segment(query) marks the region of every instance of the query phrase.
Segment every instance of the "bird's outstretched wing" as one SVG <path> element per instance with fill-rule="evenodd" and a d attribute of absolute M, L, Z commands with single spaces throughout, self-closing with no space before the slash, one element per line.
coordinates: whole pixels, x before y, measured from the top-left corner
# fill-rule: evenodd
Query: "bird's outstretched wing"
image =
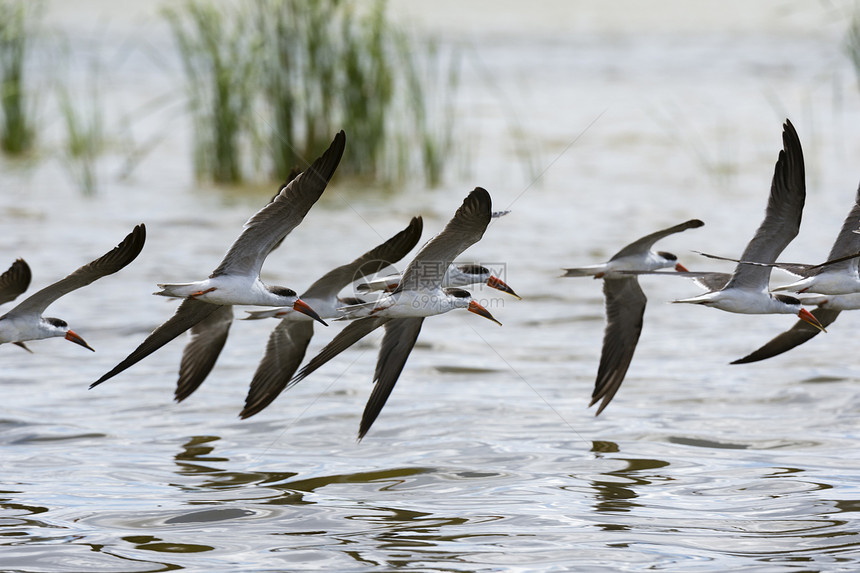
<path fill-rule="evenodd" d="M 233 319 L 233 305 L 224 305 L 219 307 L 205 318 L 190 328 L 191 338 L 183 351 L 174 399 L 179 403 L 192 394 L 206 378 L 214 366 L 226 342 Z"/>
<path fill-rule="evenodd" d="M 606 324 L 598 372 L 590 406 L 602 400 L 595 415 L 599 415 L 608 405 L 622 384 L 634 354 L 643 325 L 643 318 L 647 300 L 635 277 L 616 279 L 604 279 L 603 291 L 605 296 Z"/>
<path fill-rule="evenodd" d="M 381 411 L 393 389 L 414 346 L 423 324 L 424 317 L 394 319 L 385 323 L 385 330 L 378 356 L 374 377 L 374 387 L 363 412 L 358 435 L 359 441 L 364 437 Z"/>
<path fill-rule="evenodd" d="M 352 321 L 331 340 L 316 356 L 309 361 L 289 383 L 288 388 L 296 384 L 343 351 L 380 326 L 393 319 L 380 317 L 368 317 Z"/>
<path fill-rule="evenodd" d="M 115 273 L 127 265 L 136 258 L 144 246 L 146 235 L 144 223 L 135 227 L 115 248 L 97 259 L 79 268 L 66 277 L 40 290 L 26 299 L 5 315 L 8 316 L 31 314 L 41 315 L 46 308 L 53 302 L 66 294 L 89 284 L 105 276 Z"/>
<path fill-rule="evenodd" d="M 186 331 L 202 321 L 222 306 L 191 298 L 186 298 L 181 303 L 172 317 L 152 332 L 133 352 L 106 374 L 90 385 L 90 389 L 115 376 L 151 354 Z"/>
<path fill-rule="evenodd" d="M 31 271 L 29 266 L 24 260 L 19 258 L 0 276 L 0 305 L 12 301 L 25 291 L 29 286 L 31 279 Z"/>
<path fill-rule="evenodd" d="M 440 287 L 445 274 L 453 260 L 467 248 L 481 239 L 492 217 L 491 197 L 485 189 L 477 187 L 467 197 L 443 230 L 433 238 L 420 250 L 404 272 L 402 280 L 394 292 L 405 290 L 427 290 Z"/>
<path fill-rule="evenodd" d="M 264 355 L 253 377 L 240 417 L 244 419 L 253 416 L 265 408 L 285 389 L 304 358 L 309 343 L 313 335 L 313 321 L 294 321 L 282 320 L 270 335 Z"/>
<path fill-rule="evenodd" d="M 823 331 L 803 320 L 798 320 L 793 327 L 775 337 L 770 341 L 758 349 L 744 357 L 731 362 L 731 364 L 741 364 L 755 362 L 776 356 L 804 343 Z M 840 313 L 839 310 L 817 308 L 811 311 L 821 325 L 825 328 L 834 322 Z"/>
<path fill-rule="evenodd" d="M 609 260 L 613 260 L 628 256 L 641 254 L 649 251 L 656 242 L 670 235 L 685 231 L 689 229 L 701 227 L 705 224 L 700 219 L 692 219 L 685 222 L 647 235 L 635 241 L 624 247 Z"/>
<path fill-rule="evenodd" d="M 334 298 L 341 289 L 357 279 L 374 274 L 400 260 L 413 249 L 419 240 L 423 229 L 423 219 L 419 216 L 412 219 L 407 227 L 386 241 L 347 264 L 343 265 L 332 270 L 316 281 L 302 294 L 302 298 L 311 299 L 325 299 Z"/>
<path fill-rule="evenodd" d="M 254 215 L 245 223 L 243 231 L 230 247 L 219 265 L 210 276 L 214 277 L 225 274 L 258 275 L 267 256 L 303 219 L 322 194 L 338 165 L 345 147 L 345 134 L 341 130 L 336 136 L 328 149 L 304 171 L 287 183 L 272 201 Z"/>
<path fill-rule="evenodd" d="M 802 148 L 796 131 L 790 121 L 786 120 L 783 131 L 783 146 L 775 166 L 771 189 L 764 219 L 739 260 L 767 263 L 773 263 L 786 247 L 798 234 L 805 200 L 805 170 Z M 765 266 L 738 264 L 732 278 L 726 288 L 767 288 L 772 268 Z"/>
<path fill-rule="evenodd" d="M 270 335 L 264 356 L 254 374 L 240 418 L 246 418 L 254 415 L 269 405 L 288 385 L 304 357 L 313 333 L 312 322 L 283 319 Z M 422 232 L 422 217 L 414 217 L 406 228 L 383 243 L 349 263 L 332 270 L 316 281 L 302 294 L 303 299 L 333 299 L 341 289 L 358 278 L 372 274 L 398 261 L 416 245 Z"/>

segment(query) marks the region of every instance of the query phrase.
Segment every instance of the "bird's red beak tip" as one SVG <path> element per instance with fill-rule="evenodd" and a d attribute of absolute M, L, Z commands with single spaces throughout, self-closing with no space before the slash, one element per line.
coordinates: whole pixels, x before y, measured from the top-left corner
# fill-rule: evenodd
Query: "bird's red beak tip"
<path fill-rule="evenodd" d="M 293 309 L 304 314 L 321 323 L 326 326 L 328 326 L 326 322 L 306 303 L 300 299 L 297 299 L 293 306 Z"/>
<path fill-rule="evenodd" d="M 502 325 L 487 309 L 475 301 L 473 299 L 469 304 L 467 310 L 490 320 L 494 322 L 500 326 Z"/>
<path fill-rule="evenodd" d="M 798 317 L 808 323 L 819 329 L 823 332 L 827 332 L 825 328 L 815 316 L 811 312 L 804 308 L 802 308 L 798 313 Z"/>
<path fill-rule="evenodd" d="M 512 288 L 499 278 L 493 275 L 487 280 L 486 284 L 490 287 L 501 291 L 511 295 L 521 300 L 521 298 Z"/>
<path fill-rule="evenodd" d="M 94 352 L 94 349 L 88 345 L 84 339 L 72 330 L 68 330 L 65 336 L 65 339 L 82 346 Z"/>

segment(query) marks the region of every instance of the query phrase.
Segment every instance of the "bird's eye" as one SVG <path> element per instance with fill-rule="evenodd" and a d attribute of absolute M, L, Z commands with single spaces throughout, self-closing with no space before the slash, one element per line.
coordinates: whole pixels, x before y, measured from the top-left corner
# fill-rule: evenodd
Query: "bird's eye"
<path fill-rule="evenodd" d="M 477 275 L 488 274 L 489 270 L 481 265 L 473 264 L 466 264 L 459 267 L 463 273 L 471 275 Z"/>
<path fill-rule="evenodd" d="M 460 289 L 447 289 L 448 294 L 455 297 L 460 298 L 471 298 L 471 294 L 468 291 Z"/>

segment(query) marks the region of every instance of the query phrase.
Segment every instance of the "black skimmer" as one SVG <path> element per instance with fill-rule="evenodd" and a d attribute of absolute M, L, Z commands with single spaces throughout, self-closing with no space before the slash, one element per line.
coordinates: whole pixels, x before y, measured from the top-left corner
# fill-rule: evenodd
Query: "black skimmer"
<path fill-rule="evenodd" d="M 251 383 L 244 407 L 239 416 L 244 419 L 254 415 L 269 405 L 286 387 L 303 359 L 313 334 L 313 321 L 305 315 L 288 308 L 249 311 L 249 319 L 273 317 L 282 319 L 271 334 L 263 358 L 259 364 Z M 344 314 L 338 308 L 363 300 L 339 298 L 338 293 L 346 286 L 363 277 L 375 274 L 400 260 L 414 248 L 421 236 L 423 225 L 422 217 L 414 217 L 406 228 L 383 243 L 349 263 L 334 269 L 313 283 L 301 296 L 318 311 L 322 318 L 338 318 Z"/>
<path fill-rule="evenodd" d="M 465 290 L 442 287 L 442 281 L 449 264 L 464 250 L 481 239 L 491 219 L 491 197 L 484 188 L 476 188 L 468 196 L 444 229 L 424 246 L 408 266 L 398 287 L 375 302 L 349 306 L 344 309 L 347 317 L 357 318 L 345 328 L 291 380 L 290 385 L 296 384 L 329 360 L 380 326 L 385 328 L 374 375 L 374 388 L 363 413 L 358 435 L 359 440 L 364 437 L 379 414 L 398 379 L 416 341 L 426 317 L 462 308 L 498 323 L 495 318 Z"/>
<path fill-rule="evenodd" d="M 73 291 L 88 285 L 105 276 L 115 273 L 126 266 L 138 256 L 144 246 L 146 235 L 144 224 L 139 224 L 115 248 L 97 259 L 81 267 L 66 277 L 40 290 L 20 303 L 0 318 L 0 343 L 12 342 L 24 348 L 24 341 L 58 337 L 63 337 L 92 351 L 91 347 L 61 319 L 52 317 L 43 317 L 42 314 L 48 306 L 61 297 Z M 19 259 L 0 277 L 0 302 L 7 302 L 14 299 L 27 288 L 30 280 L 30 270 L 24 261 Z"/>
<path fill-rule="evenodd" d="M 775 166 L 771 189 L 764 219 L 739 260 L 757 263 L 772 263 L 798 233 L 805 199 L 805 172 L 802 148 L 796 131 L 790 121 L 786 120 L 782 134 L 783 146 Z M 768 265 L 739 263 L 731 275 L 719 273 L 678 273 L 682 275 L 698 276 L 700 282 L 713 290 L 695 297 L 673 301 L 677 303 L 699 304 L 730 312 L 748 314 L 796 314 L 801 319 L 823 330 L 821 323 L 807 310 L 802 308 L 800 299 L 788 295 L 768 292 L 768 288 L 772 267 Z"/>
<path fill-rule="evenodd" d="M 777 263 L 772 265 L 802 278 L 796 282 L 772 289 L 805 293 L 817 293 L 809 295 L 798 294 L 803 304 L 818 306 L 811 313 L 824 328 L 832 324 L 843 310 L 854 310 L 860 308 L 860 277 L 858 271 L 860 248 L 860 235 L 855 232 L 860 224 L 860 189 L 858 189 L 853 206 L 845 220 L 829 254 L 827 262 L 816 265 Z M 778 355 L 806 342 L 821 332 L 819 328 L 803 320 L 799 320 L 795 325 L 750 354 L 731 363 L 740 364 L 758 361 Z"/>
<path fill-rule="evenodd" d="M 452 263 L 445 273 L 442 283 L 442 288 L 457 288 L 483 284 L 500 291 L 511 295 L 521 300 L 520 296 L 508 285 L 485 266 L 475 263 Z M 356 291 L 364 294 L 379 291 L 391 292 L 397 288 L 402 278 L 402 273 L 395 273 L 363 282 L 356 285 Z M 491 219 L 503 217 L 509 214 L 511 210 L 504 210 L 491 212 Z"/>
<path fill-rule="evenodd" d="M 675 226 L 653 233 L 641 238 L 626 246 L 604 263 L 582 267 L 562 269 L 566 272 L 562 277 L 576 277 L 591 276 L 596 279 L 603 278 L 631 278 L 623 271 L 652 271 L 671 267 L 680 272 L 688 271 L 678 260 L 677 255 L 664 251 L 651 251 L 652 246 L 658 241 L 665 237 L 688 229 L 701 227 L 705 224 L 696 218 Z"/>
<path fill-rule="evenodd" d="M 486 267 L 475 263 L 461 263 L 459 264 L 451 264 L 444 276 L 442 284 L 443 288 L 455 288 L 483 284 L 521 299 L 513 289 Z M 397 288 L 402 278 L 401 274 L 393 274 L 378 278 L 356 285 L 356 290 L 360 293 L 368 293 L 378 291 L 390 292 Z"/>
<path fill-rule="evenodd" d="M 293 290 L 285 287 L 265 285 L 258 276 L 266 258 L 301 221 L 322 194 L 338 165 L 345 147 L 345 136 L 342 130 L 335 136 L 331 146 L 308 169 L 289 181 L 269 203 L 246 222 L 241 233 L 208 279 L 191 283 L 160 284 L 159 295 L 184 298 L 174 315 L 150 334 L 131 354 L 90 386 L 94 387 L 127 369 L 188 330 L 192 329 L 192 339 L 183 352 L 177 394 L 186 395 L 199 385 L 211 369 L 226 340 L 233 314 L 232 305 L 290 306 L 325 324 L 311 307 L 302 301 Z"/>
<path fill-rule="evenodd" d="M 843 223 L 826 261 L 818 264 L 783 263 L 779 262 L 765 263 L 735 259 L 704 253 L 699 253 L 706 257 L 716 259 L 748 264 L 775 267 L 801 278 L 794 282 L 772 288 L 771 292 L 815 293 L 819 294 L 842 295 L 860 292 L 860 274 L 857 269 L 860 262 L 860 235 L 857 230 L 860 225 L 860 189 L 858 189 L 853 206 Z"/>
<path fill-rule="evenodd" d="M 704 225 L 701 220 L 693 219 L 677 225 L 652 233 L 624 247 L 607 262 L 597 265 L 567 269 L 563 277 L 591 276 L 604 279 L 603 288 L 607 321 L 605 329 L 600 361 L 591 401 L 589 407 L 603 399 L 595 415 L 599 415 L 608 405 L 620 387 L 632 360 L 641 332 L 647 299 L 639 284 L 636 276 L 623 273 L 619 271 L 649 271 L 671 267 L 680 272 L 687 271 L 674 254 L 663 251 L 652 251 L 653 244 L 667 236 Z"/>

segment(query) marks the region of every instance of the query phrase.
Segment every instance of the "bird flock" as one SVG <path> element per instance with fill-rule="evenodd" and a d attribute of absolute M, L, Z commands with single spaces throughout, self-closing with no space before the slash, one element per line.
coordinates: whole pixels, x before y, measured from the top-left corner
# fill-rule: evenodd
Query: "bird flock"
<path fill-rule="evenodd" d="M 337 168 L 347 143 L 344 131 L 337 133 L 328 149 L 304 171 L 294 173 L 267 205 L 251 217 L 209 278 L 188 283 L 161 283 L 155 295 L 182 299 L 176 311 L 112 369 L 91 384 L 90 389 L 118 375 L 184 333 L 190 333 L 181 358 L 174 399 L 181 401 L 191 395 L 210 374 L 226 341 L 234 318 L 233 306 L 263 306 L 265 310 L 248 310 L 246 320 L 278 319 L 251 382 L 240 418 L 248 418 L 263 410 L 285 391 L 381 326 L 383 334 L 373 378 L 374 385 L 361 419 L 357 438 L 363 438 L 378 417 L 399 378 L 427 317 L 463 309 L 501 325 L 464 287 L 483 284 L 520 299 L 510 286 L 481 265 L 454 263 L 464 250 L 481 240 L 491 220 L 508 212 L 493 212 L 490 194 L 480 186 L 471 191 L 443 229 L 420 249 L 401 274 L 381 274 L 406 256 L 419 242 L 423 228 L 422 217 L 416 215 L 402 231 L 353 260 L 321 276 L 300 295 L 290 288 L 264 284 L 259 275 L 266 259 L 300 223 L 322 195 Z M 606 317 L 602 349 L 591 401 L 600 415 L 617 393 L 628 371 L 640 336 L 647 299 L 637 279 L 641 274 L 689 277 L 708 292 L 672 302 L 704 305 L 730 312 L 749 314 L 797 314 L 798 323 L 733 364 L 758 361 L 780 354 L 809 340 L 834 322 L 840 311 L 860 308 L 860 190 L 825 263 L 811 265 L 777 262 L 777 258 L 798 233 L 805 199 L 805 170 L 801 143 L 791 122 L 786 120 L 764 219 L 739 258 L 700 254 L 737 263 L 732 274 L 687 270 L 673 253 L 651 250 L 658 240 L 705 224 L 696 218 L 647 235 L 624 247 L 605 263 L 564 269 L 563 277 L 592 277 L 603 281 Z M 47 307 L 60 297 L 122 269 L 136 258 L 144 246 L 147 231 L 141 223 L 109 252 L 32 295 L 0 317 L 0 343 L 12 343 L 28 350 L 24 342 L 58 336 L 93 350 L 63 319 L 42 316 Z M 31 279 L 30 267 L 19 258 L 0 277 L 0 305 L 11 301 L 26 291 Z M 328 327 L 326 320 L 348 324 L 313 357 L 301 367 L 317 322 Z M 796 282 L 770 289 L 770 274 L 774 266 L 799 277 Z M 352 284 L 352 296 L 340 295 Z"/>

